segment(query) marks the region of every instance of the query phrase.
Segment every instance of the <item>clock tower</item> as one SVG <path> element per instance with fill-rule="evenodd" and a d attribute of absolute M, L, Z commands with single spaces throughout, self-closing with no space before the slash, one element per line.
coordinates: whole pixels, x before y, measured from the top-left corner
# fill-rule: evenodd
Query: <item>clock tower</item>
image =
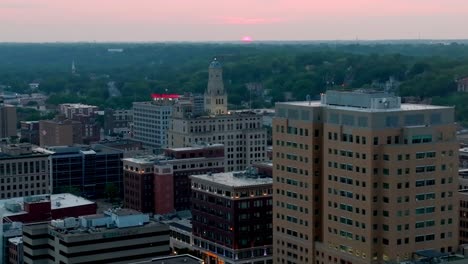
<path fill-rule="evenodd" d="M 209 64 L 209 76 L 207 88 L 204 95 L 204 106 L 205 110 L 208 114 L 213 115 L 227 114 L 227 95 L 224 88 L 222 73 L 222 66 L 220 62 L 216 58 Z"/>

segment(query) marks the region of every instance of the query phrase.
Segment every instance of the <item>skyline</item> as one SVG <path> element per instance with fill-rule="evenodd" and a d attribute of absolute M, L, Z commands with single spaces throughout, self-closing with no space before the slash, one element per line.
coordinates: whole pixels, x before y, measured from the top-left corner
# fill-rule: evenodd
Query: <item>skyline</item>
<path fill-rule="evenodd" d="M 355 40 L 428 39 L 468 39 L 468 32 L 461 30 L 461 26 L 468 24 L 468 2 L 461 0 L 393 0 L 356 0 L 350 3 L 340 0 L 321 1 L 293 0 L 245 0 L 220 2 L 212 0 L 191 1 L 175 0 L 168 2 L 160 0 L 136 0 L 131 2 L 123 0 L 83 0 L 72 4 L 68 1 L 52 0 L 3 0 L 0 4 L 0 42 L 122 42 L 209 41 L 239 41 L 248 36 L 254 41 Z"/>

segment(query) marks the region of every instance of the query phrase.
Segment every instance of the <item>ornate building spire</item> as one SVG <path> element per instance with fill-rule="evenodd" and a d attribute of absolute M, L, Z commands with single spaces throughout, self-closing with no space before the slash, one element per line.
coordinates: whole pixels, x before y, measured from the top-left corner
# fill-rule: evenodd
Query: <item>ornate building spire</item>
<path fill-rule="evenodd" d="M 207 88 L 204 95 L 205 99 L 205 111 L 211 114 L 217 115 L 222 114 L 227 114 L 227 95 L 224 88 L 222 73 L 222 66 L 220 62 L 215 58 L 209 65 L 209 76 Z"/>

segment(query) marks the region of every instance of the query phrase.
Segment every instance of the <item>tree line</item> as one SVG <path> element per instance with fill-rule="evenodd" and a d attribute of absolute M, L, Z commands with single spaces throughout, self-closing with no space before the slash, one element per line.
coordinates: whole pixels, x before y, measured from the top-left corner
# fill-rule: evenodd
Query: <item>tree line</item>
<path fill-rule="evenodd" d="M 229 104 L 236 107 L 246 100 L 246 83 L 259 83 L 270 92 L 271 103 L 257 96 L 252 97 L 252 104 L 257 107 L 271 107 L 274 102 L 285 100 L 285 91 L 290 92 L 297 100 L 304 100 L 308 94 L 314 98 L 325 90 L 338 87 L 342 89 L 365 88 L 377 89 L 391 77 L 401 83 L 394 92 L 402 96 L 412 96 L 422 100 L 430 98 L 434 104 L 456 105 L 457 120 L 468 123 L 468 104 L 464 103 L 468 96 L 456 92 L 456 80 L 468 75 L 468 46 L 463 43 L 436 44 L 415 42 L 411 43 L 307 43 L 286 43 L 255 43 L 244 45 L 233 43 L 151 43 L 143 44 L 121 43 L 33 44 L 0 44 L 0 84 L 7 90 L 24 93 L 33 93 L 28 84 L 36 81 L 40 83 L 39 91 L 49 95 L 48 104 L 58 104 L 68 102 L 79 102 L 114 108 L 130 108 L 133 101 L 148 101 L 151 93 L 181 93 L 187 91 L 201 93 L 205 90 L 208 76 L 207 69 L 209 62 L 215 57 L 223 63 L 225 86 L 229 93 Z M 108 87 L 111 80 L 120 91 L 122 96 L 110 97 Z M 76 68 L 74 75 L 71 68 L 73 61 Z M 108 49 L 123 49 L 117 53 Z"/>

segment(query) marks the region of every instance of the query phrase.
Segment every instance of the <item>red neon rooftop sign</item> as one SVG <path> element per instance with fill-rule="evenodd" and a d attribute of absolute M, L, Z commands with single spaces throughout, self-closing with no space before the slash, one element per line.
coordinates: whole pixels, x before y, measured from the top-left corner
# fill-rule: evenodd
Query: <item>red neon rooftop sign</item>
<path fill-rule="evenodd" d="M 157 99 L 177 99 L 181 96 L 177 94 L 151 94 L 151 97 L 156 100 Z"/>

